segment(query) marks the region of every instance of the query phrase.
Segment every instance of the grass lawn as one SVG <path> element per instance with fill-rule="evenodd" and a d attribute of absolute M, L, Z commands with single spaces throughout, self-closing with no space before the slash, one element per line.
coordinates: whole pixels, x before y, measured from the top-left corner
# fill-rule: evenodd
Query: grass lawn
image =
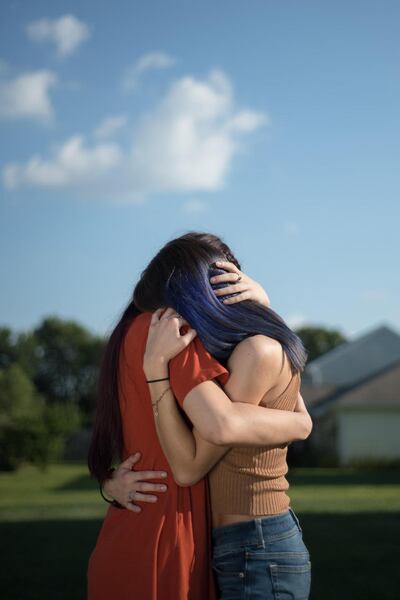
<path fill-rule="evenodd" d="M 290 479 L 291 505 L 300 518 L 303 530 L 303 537 L 310 551 L 312 563 L 312 600 L 393 600 L 399 598 L 400 572 L 398 566 L 400 555 L 400 472 L 396 470 L 359 471 L 348 469 L 292 469 Z M 0 473 L 0 550 L 2 558 L 0 585 L 2 600 L 84 600 L 86 596 L 86 564 L 108 506 L 100 497 L 96 483 L 88 477 L 86 464 L 53 464 L 44 473 L 32 466 L 25 466 L 16 473 Z"/>

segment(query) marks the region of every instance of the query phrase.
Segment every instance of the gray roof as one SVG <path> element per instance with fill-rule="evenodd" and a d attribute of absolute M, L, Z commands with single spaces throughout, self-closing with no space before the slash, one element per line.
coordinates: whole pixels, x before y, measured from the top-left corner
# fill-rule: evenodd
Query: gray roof
<path fill-rule="evenodd" d="M 351 385 L 386 368 L 400 360 L 400 335 L 388 326 L 382 325 L 352 340 L 343 343 L 309 363 L 304 370 L 305 379 L 313 385 L 332 385 L 340 387 Z"/>
<path fill-rule="evenodd" d="M 398 392 L 398 388 L 393 386 L 390 382 L 385 383 L 385 378 L 392 373 L 394 374 L 399 370 L 400 364 L 400 359 L 396 362 L 379 370 L 375 373 L 367 376 L 351 385 L 336 389 L 331 393 L 325 396 L 311 406 L 309 410 L 313 417 L 318 417 L 334 406 L 339 404 L 341 406 L 360 406 L 364 407 L 373 406 L 385 407 L 390 406 L 398 406 L 400 399 Z M 353 391 L 365 389 L 362 394 L 354 397 Z"/>

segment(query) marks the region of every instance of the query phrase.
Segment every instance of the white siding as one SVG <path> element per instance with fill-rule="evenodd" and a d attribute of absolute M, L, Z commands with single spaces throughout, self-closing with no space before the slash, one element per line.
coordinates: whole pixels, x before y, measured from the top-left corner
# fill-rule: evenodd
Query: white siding
<path fill-rule="evenodd" d="M 378 410 L 354 411 L 346 410 L 337 413 L 338 424 L 337 447 L 340 463 L 345 464 L 354 459 L 368 458 L 381 459 L 389 459 L 400 458 L 400 410 Z"/>

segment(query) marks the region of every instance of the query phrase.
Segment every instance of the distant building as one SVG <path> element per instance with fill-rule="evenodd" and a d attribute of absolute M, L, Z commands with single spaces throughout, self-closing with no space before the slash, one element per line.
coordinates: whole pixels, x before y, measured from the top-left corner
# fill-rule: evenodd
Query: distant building
<path fill-rule="evenodd" d="M 390 328 L 383 325 L 349 342 L 345 342 L 308 364 L 302 375 L 301 393 L 314 422 L 313 431 L 306 444 L 316 455 L 343 465 L 362 460 L 386 461 L 400 458 L 400 335 Z"/>

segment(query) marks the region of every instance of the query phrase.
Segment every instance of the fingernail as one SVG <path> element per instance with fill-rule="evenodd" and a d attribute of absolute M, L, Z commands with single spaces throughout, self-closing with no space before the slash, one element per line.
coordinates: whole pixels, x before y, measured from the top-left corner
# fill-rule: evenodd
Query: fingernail
<path fill-rule="evenodd" d="M 162 472 L 161 476 L 164 478 L 165 477 L 167 477 L 167 473 L 166 472 Z"/>
<path fill-rule="evenodd" d="M 164 485 L 161 485 L 160 488 L 163 492 L 164 491 L 168 488 Z"/>

